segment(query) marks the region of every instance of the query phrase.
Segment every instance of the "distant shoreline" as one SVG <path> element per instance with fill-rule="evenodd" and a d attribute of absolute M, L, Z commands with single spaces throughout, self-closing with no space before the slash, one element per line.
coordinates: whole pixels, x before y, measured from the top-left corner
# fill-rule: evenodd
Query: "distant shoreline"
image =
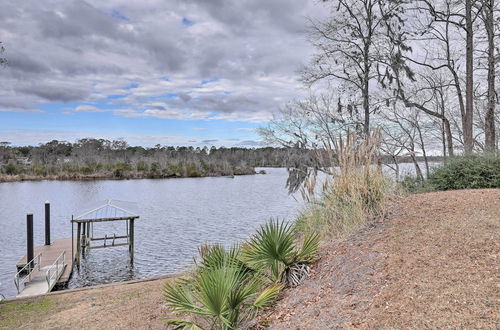
<path fill-rule="evenodd" d="M 230 178 L 236 176 L 263 174 L 265 174 L 252 169 L 252 171 L 247 170 L 247 171 L 230 174 L 217 174 L 215 173 L 203 175 L 193 175 L 189 176 L 175 175 L 164 176 L 160 175 L 153 175 L 136 173 L 126 174 L 120 177 L 113 176 L 112 174 L 108 175 L 90 174 L 66 174 L 44 175 L 20 174 L 12 175 L 0 174 L 0 183 L 2 183 L 32 181 L 90 181 L 113 180 L 129 180 L 152 179 L 198 178 L 213 177 L 223 177 Z"/>

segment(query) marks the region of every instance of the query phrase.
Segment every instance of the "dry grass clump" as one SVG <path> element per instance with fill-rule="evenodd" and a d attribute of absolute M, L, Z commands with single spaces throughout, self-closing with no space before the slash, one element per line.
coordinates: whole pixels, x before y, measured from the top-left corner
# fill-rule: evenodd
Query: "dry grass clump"
<path fill-rule="evenodd" d="M 301 190 L 303 197 L 312 204 L 299 218 L 296 223 L 297 230 L 306 233 L 315 232 L 319 233 L 324 237 L 341 238 L 354 232 L 364 226 L 369 220 L 384 213 L 385 206 L 391 187 L 390 182 L 384 175 L 378 163 L 378 150 L 380 139 L 380 132 L 376 129 L 367 140 L 361 140 L 353 133 L 348 133 L 346 137 L 340 137 L 334 141 L 331 146 L 322 152 L 320 156 L 323 164 L 328 164 L 326 172 L 327 176 L 321 187 L 320 192 L 316 187 L 317 175 L 312 175 Z"/>

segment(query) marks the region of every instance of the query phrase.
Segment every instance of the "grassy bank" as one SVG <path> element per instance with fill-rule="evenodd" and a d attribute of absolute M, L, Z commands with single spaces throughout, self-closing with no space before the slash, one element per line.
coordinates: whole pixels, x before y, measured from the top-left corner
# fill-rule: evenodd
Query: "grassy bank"
<path fill-rule="evenodd" d="M 214 164 L 192 163 L 164 164 L 154 163 L 150 165 L 145 163 L 131 164 L 119 163 L 121 164 L 98 164 L 82 166 L 68 164 L 62 165 L 41 166 L 33 165 L 17 165 L 13 164 L 3 165 L 0 168 L 0 182 L 26 181 L 35 180 L 78 180 L 123 179 L 144 179 L 198 177 L 232 176 L 256 174 L 255 168 L 246 166 L 234 166 L 227 164 L 218 165 Z"/>

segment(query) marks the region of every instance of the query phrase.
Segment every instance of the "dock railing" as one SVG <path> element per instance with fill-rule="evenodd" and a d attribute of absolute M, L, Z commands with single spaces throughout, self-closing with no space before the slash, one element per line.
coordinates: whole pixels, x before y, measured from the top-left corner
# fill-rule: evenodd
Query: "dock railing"
<path fill-rule="evenodd" d="M 47 269 L 46 274 L 46 279 L 49 290 L 50 291 L 53 285 L 58 279 L 60 274 L 60 270 L 63 270 L 66 265 L 66 251 L 63 251 L 49 268 Z"/>
<path fill-rule="evenodd" d="M 27 262 L 25 266 L 18 271 L 14 278 L 14 282 L 16 286 L 18 293 L 22 292 L 21 291 L 20 288 L 21 284 L 25 284 L 26 280 L 31 281 L 31 277 L 33 272 L 36 270 L 40 271 L 40 269 L 42 253 L 39 253 L 31 260 Z M 26 275 L 22 276 L 27 270 L 28 272 Z M 29 266 L 33 265 L 33 267 Z"/>

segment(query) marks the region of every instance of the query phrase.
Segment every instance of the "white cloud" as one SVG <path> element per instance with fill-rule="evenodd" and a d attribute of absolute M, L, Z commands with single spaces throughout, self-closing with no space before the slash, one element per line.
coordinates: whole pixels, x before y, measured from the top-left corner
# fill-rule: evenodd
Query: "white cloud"
<path fill-rule="evenodd" d="M 119 116 L 188 119 L 216 119 L 253 122 L 269 120 L 281 104 L 297 96 L 300 87 L 295 72 L 309 57 L 311 48 L 305 39 L 306 16 L 324 15 L 322 6 L 314 1 L 294 0 L 217 1 L 189 0 L 97 1 L 42 1 L 30 0 L 3 4 L 0 14 L 0 35 L 7 50 L 5 54 L 10 63 L 0 77 L 0 111 L 32 111 L 44 103 L 82 102 L 86 104 L 74 108 L 74 112 L 94 112 L 109 111 Z M 185 16 L 195 23 L 188 27 L 181 23 Z M 99 108 L 101 102 L 111 103 L 110 111 Z M 200 87 L 201 80 L 219 78 Z M 179 94 L 183 97 L 172 97 L 168 94 Z M 122 96 L 108 100 L 107 96 Z"/>
<path fill-rule="evenodd" d="M 79 105 L 81 106 L 77 106 L 74 110 L 76 112 L 103 112 L 106 110 L 90 105 Z"/>

